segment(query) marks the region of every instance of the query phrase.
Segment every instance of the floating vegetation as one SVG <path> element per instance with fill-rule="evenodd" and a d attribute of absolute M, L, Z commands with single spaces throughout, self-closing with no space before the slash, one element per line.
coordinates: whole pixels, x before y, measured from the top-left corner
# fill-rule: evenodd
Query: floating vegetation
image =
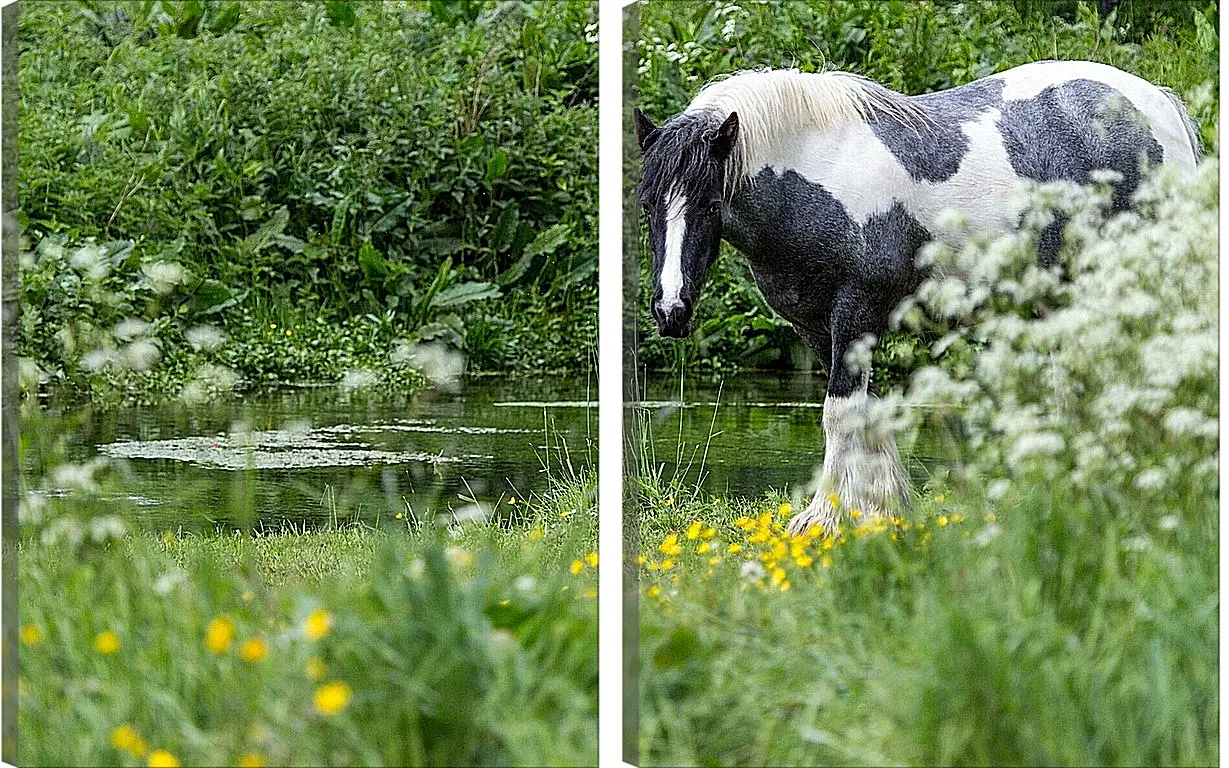
<path fill-rule="evenodd" d="M 114 458 L 181 461 L 196 466 L 231 470 L 248 469 L 285 469 L 425 463 L 436 465 L 492 457 L 479 455 L 451 456 L 420 452 L 384 451 L 361 442 L 338 442 L 328 437 L 330 431 L 341 431 L 336 427 L 306 431 L 270 430 L 147 441 L 123 441 L 98 446 L 99 453 Z M 366 431 L 371 428 L 342 426 L 346 431 Z"/>

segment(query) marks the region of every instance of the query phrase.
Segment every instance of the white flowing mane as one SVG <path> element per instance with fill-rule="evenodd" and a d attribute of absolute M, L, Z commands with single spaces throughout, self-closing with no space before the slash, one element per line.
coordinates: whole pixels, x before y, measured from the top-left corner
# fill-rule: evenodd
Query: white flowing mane
<path fill-rule="evenodd" d="M 764 165 L 759 161 L 777 139 L 804 129 L 823 131 L 857 120 L 866 121 L 872 109 L 883 112 L 916 127 L 930 121 L 925 112 L 902 95 L 859 75 L 843 72 L 804 73 L 796 69 L 763 69 L 736 73 L 706 85 L 686 108 L 685 113 L 707 110 L 726 116 L 737 111 L 739 120 L 739 133 L 727 176 L 727 187 L 735 184 Z"/>

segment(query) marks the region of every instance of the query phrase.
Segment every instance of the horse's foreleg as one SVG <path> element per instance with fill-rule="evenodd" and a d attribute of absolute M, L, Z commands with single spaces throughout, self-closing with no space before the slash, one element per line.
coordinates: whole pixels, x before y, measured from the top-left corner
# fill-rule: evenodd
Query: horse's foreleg
<path fill-rule="evenodd" d="M 909 485 L 893 436 L 884 427 L 871 423 L 869 411 L 870 397 L 868 393 L 869 369 L 859 370 L 845 359 L 850 344 L 865 333 L 873 333 L 881 328 L 875 326 L 868 305 L 860 304 L 852 317 L 846 316 L 834 323 L 832 345 L 832 365 L 823 413 L 823 423 L 826 443 L 823 468 L 814 499 L 806 509 L 790 520 L 788 530 L 799 534 L 816 525 L 829 532 L 836 529 L 843 515 L 855 510 L 866 516 L 888 515 L 901 506 L 908 496 Z"/>

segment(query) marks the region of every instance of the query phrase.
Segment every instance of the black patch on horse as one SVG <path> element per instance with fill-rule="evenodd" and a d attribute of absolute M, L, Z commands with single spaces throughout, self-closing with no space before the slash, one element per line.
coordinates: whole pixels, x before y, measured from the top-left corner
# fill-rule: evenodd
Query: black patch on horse
<path fill-rule="evenodd" d="M 1045 88 L 1035 98 L 1005 102 L 1001 107 L 1002 115 L 997 124 L 1013 169 L 1020 176 L 1040 182 L 1067 180 L 1082 184 L 1090 184 L 1092 171 L 1108 168 L 1121 174 L 1122 179 L 1114 184 L 1113 209 L 1121 212 L 1129 207 L 1132 195 L 1141 181 L 1142 158 L 1159 165 L 1163 160 L 1164 150 L 1151 133 L 1149 121 L 1121 94 L 1106 84 L 1087 79 L 1078 79 Z"/>
<path fill-rule="evenodd" d="M 985 79 L 949 90 L 909 98 L 910 102 L 926 111 L 926 119 L 901 119 L 881 109 L 873 109 L 867 121 L 877 137 L 892 153 L 914 181 L 943 182 L 954 176 L 969 148 L 969 142 L 960 125 L 975 120 L 988 109 L 1000 106 L 1003 80 Z"/>

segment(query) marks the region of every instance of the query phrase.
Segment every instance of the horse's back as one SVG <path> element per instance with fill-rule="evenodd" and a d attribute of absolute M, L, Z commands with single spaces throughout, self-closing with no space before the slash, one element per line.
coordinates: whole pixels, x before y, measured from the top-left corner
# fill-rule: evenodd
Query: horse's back
<path fill-rule="evenodd" d="M 999 124 L 1006 131 L 1027 131 L 1039 141 L 1051 143 L 1054 148 L 1070 147 L 1077 141 L 1093 155 L 1088 161 L 1109 161 L 1100 166 L 1123 172 L 1123 163 L 1137 165 L 1141 150 L 1154 162 L 1193 170 L 1199 153 L 1198 140 L 1184 106 L 1171 92 L 1130 73 L 1093 61 L 1044 61 L 1022 65 L 977 81 L 1001 84 L 1000 98 L 1004 115 Z"/>

